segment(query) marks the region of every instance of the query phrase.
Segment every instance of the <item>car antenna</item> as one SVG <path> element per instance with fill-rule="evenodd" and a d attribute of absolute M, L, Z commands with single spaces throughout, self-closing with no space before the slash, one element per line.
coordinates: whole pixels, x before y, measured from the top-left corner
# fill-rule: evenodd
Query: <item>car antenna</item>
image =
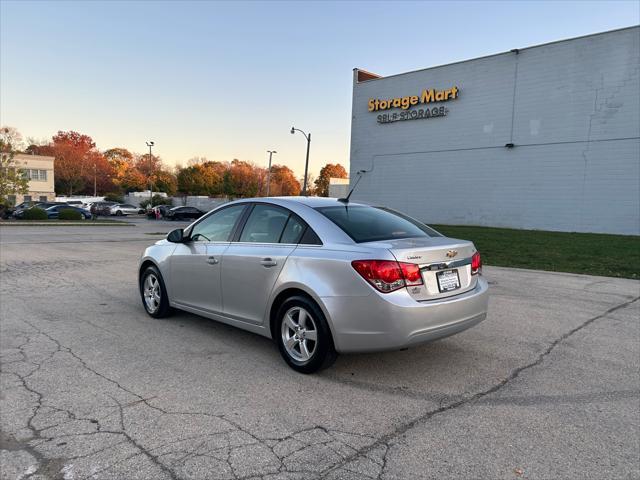
<path fill-rule="evenodd" d="M 362 177 L 362 174 L 366 173 L 366 170 L 360 170 L 357 172 L 358 178 L 354 185 L 345 198 L 339 198 L 338 201 L 339 201 L 346 204 L 350 202 L 349 201 L 350 197 L 355 190 L 358 184 Z"/>

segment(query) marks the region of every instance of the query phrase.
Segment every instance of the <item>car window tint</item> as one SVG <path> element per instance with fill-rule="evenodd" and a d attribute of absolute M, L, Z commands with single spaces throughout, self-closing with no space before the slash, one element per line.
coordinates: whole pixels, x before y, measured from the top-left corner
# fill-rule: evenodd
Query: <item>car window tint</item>
<path fill-rule="evenodd" d="M 307 245 L 322 245 L 322 242 L 315 232 L 311 227 L 307 226 L 306 230 L 305 230 L 303 235 L 299 242 L 300 244 Z"/>
<path fill-rule="evenodd" d="M 304 232 L 306 225 L 298 217 L 294 215 L 290 215 L 280 239 L 280 243 L 295 244 L 299 242 Z"/>
<path fill-rule="evenodd" d="M 235 225 L 246 205 L 235 205 L 218 211 L 209 216 L 194 226 L 191 233 L 192 240 L 197 241 L 229 241 L 230 236 Z"/>
<path fill-rule="evenodd" d="M 344 206 L 321 207 L 316 209 L 339 227 L 357 243 L 405 238 L 439 236 L 437 232 L 423 224 L 391 210 L 366 206 Z"/>
<path fill-rule="evenodd" d="M 290 213 L 284 209 L 268 205 L 259 204 L 254 207 L 245 225 L 240 238 L 240 242 L 271 243 L 278 243 Z"/>

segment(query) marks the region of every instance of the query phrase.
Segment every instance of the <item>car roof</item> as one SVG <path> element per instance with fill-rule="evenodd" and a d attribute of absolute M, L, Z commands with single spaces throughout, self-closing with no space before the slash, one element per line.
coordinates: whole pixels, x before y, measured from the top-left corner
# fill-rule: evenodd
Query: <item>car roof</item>
<path fill-rule="evenodd" d="M 282 205 L 293 204 L 305 205 L 313 208 L 335 206 L 343 206 L 346 204 L 340 201 L 336 198 L 324 197 L 289 196 L 283 196 L 279 197 L 262 197 L 243 199 L 243 201 L 264 202 L 271 202 Z M 361 202 L 349 201 L 348 206 L 370 206 L 369 204 Z"/>

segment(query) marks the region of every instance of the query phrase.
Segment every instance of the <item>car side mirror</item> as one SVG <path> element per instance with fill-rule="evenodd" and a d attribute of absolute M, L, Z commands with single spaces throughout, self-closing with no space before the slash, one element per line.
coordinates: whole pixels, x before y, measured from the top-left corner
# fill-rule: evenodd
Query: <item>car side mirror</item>
<path fill-rule="evenodd" d="M 184 243 L 186 239 L 186 237 L 184 237 L 184 233 L 183 229 L 175 229 L 170 232 L 167 236 L 167 240 L 170 242 L 175 243 Z"/>

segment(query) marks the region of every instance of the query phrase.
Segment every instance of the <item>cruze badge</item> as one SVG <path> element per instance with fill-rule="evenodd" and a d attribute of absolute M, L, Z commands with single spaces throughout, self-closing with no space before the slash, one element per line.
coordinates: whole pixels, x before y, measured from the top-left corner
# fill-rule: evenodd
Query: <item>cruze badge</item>
<path fill-rule="evenodd" d="M 446 255 L 448 258 L 452 258 L 454 257 L 459 253 L 455 250 L 449 250 L 446 254 Z"/>

